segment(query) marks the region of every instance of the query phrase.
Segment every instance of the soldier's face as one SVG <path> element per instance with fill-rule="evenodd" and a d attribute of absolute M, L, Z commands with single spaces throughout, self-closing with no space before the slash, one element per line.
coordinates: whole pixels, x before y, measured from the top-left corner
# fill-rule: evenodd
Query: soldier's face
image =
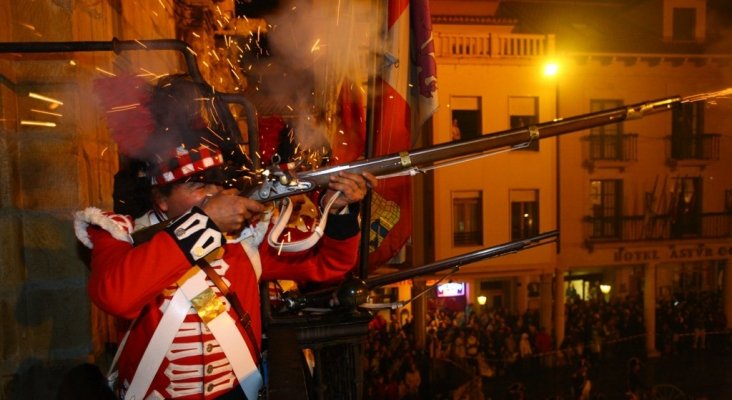
<path fill-rule="evenodd" d="M 184 182 L 173 186 L 168 196 L 163 196 L 157 200 L 157 207 L 166 214 L 168 218 L 176 218 L 182 215 L 195 206 L 201 206 L 204 200 L 207 196 L 215 194 L 224 189 L 221 186 L 199 182 Z"/>

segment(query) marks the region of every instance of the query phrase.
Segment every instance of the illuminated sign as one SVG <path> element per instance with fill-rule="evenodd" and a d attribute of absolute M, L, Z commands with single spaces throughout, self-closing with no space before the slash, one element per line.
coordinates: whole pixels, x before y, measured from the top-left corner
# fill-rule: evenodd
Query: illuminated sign
<path fill-rule="evenodd" d="M 465 296 L 465 283 L 450 282 L 443 284 L 437 286 L 437 297 L 446 297 Z"/>

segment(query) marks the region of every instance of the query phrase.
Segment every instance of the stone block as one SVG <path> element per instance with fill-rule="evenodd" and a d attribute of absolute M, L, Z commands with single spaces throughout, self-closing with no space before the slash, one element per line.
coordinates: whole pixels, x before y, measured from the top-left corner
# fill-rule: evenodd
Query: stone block
<path fill-rule="evenodd" d="M 23 253 L 22 244 L 22 233 L 20 220 L 20 216 L 11 209 L 0 211 L 0 254 L 3 254 L 0 258 L 0 281 L 7 284 L 21 282 L 24 278 L 25 274 L 23 268 L 17 268 L 22 262 Z"/>
<path fill-rule="evenodd" d="M 77 240 L 74 233 L 71 211 L 61 214 L 37 212 L 24 212 L 22 220 L 23 240 L 23 262 L 27 271 L 26 280 L 46 279 L 53 280 L 80 276 L 85 277 L 88 271 L 82 260 L 82 256 L 86 255 L 83 247 Z"/>
<path fill-rule="evenodd" d="M 79 200 L 78 185 L 78 169 L 76 144 L 72 141 L 62 139 L 47 132 L 26 133 L 19 145 L 20 149 L 19 172 L 22 191 L 22 207 L 28 210 L 77 209 Z"/>

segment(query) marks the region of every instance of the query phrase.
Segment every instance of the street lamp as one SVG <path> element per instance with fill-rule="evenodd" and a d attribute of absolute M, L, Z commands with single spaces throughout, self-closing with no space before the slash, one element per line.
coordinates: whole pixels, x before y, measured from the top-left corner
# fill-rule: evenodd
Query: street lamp
<path fill-rule="evenodd" d="M 611 285 L 605 284 L 601 284 L 600 286 L 600 290 L 603 296 L 604 301 L 608 302 L 609 300 L 609 294 L 611 291 Z"/>
<path fill-rule="evenodd" d="M 555 77 L 558 73 L 560 68 L 558 63 L 554 61 L 550 61 L 545 64 L 544 69 L 544 75 L 548 77 Z"/>
<path fill-rule="evenodd" d="M 544 64 L 543 69 L 543 75 L 549 79 L 553 80 L 554 84 L 555 94 L 555 119 L 559 119 L 559 86 L 558 82 L 559 74 L 562 70 L 561 66 L 559 62 L 555 60 L 549 60 Z"/>
<path fill-rule="evenodd" d="M 559 103 L 559 73 L 561 69 L 560 63 L 555 60 L 549 60 L 544 65 L 543 72 L 544 76 L 554 81 L 555 109 L 554 119 L 558 121 L 560 112 Z M 561 226 L 560 193 L 560 139 L 558 134 L 555 138 L 555 150 L 556 194 L 555 200 L 556 228 L 559 232 Z M 555 245 L 556 253 L 560 254 L 560 238 L 558 235 Z"/>
<path fill-rule="evenodd" d="M 486 304 L 487 298 L 486 296 L 482 295 L 481 295 L 477 297 L 478 304 L 482 306 Z"/>

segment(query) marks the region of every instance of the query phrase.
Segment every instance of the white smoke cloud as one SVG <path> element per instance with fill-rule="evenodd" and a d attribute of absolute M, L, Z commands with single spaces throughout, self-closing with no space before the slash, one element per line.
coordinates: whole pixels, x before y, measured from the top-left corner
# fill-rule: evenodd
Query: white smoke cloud
<path fill-rule="evenodd" d="M 327 145 L 327 138 L 332 137 L 338 92 L 345 78 L 364 87 L 368 77 L 368 59 L 380 37 L 378 12 L 371 2 L 366 0 L 315 1 L 295 0 L 282 7 L 278 13 L 266 18 L 271 26 L 268 38 L 272 54 L 269 73 L 282 78 L 264 83 L 263 88 L 274 101 L 289 102 L 293 112 L 293 124 L 296 140 L 302 147 L 314 149 Z"/>

